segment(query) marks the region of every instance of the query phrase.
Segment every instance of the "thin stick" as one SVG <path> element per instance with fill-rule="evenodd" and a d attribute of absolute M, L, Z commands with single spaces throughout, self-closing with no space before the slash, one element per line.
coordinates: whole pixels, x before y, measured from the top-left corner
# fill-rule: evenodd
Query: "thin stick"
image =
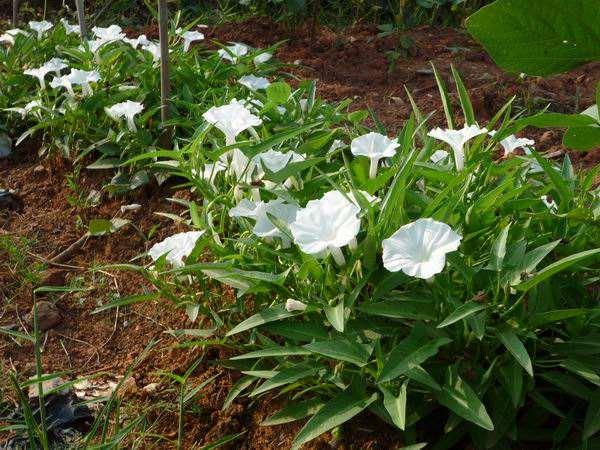
<path fill-rule="evenodd" d="M 50 263 L 61 263 L 67 260 L 84 245 L 87 240 L 90 236 L 87 232 L 76 241 L 72 244 L 65 250 L 49 260 Z"/>
<path fill-rule="evenodd" d="M 17 27 L 18 16 L 19 6 L 20 0 L 13 0 L 13 8 L 12 23 L 15 28 Z"/>
<path fill-rule="evenodd" d="M 84 0 L 76 0 L 76 4 L 78 19 L 80 30 L 80 35 L 82 40 L 85 40 L 85 37 L 87 34 L 86 24 L 85 19 L 85 15 Z"/>
<path fill-rule="evenodd" d="M 169 77 L 168 42 L 169 44 L 168 27 L 168 13 L 167 0 L 159 0 L 159 29 L 160 49 L 161 57 L 160 61 L 161 65 L 161 120 L 163 123 L 169 120 L 169 105 L 168 100 L 170 92 Z"/>

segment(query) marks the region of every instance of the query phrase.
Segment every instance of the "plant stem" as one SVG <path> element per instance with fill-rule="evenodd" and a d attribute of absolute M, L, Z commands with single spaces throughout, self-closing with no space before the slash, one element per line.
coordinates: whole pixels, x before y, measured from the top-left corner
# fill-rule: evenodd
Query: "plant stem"
<path fill-rule="evenodd" d="M 80 34 L 82 41 L 85 40 L 87 33 L 85 18 L 85 15 L 84 0 L 76 0 L 76 6 L 78 19 L 80 30 Z"/>
<path fill-rule="evenodd" d="M 163 123 L 169 120 L 169 106 L 168 99 L 170 94 L 169 73 L 168 45 L 169 41 L 168 30 L 168 13 L 167 0 L 159 0 L 159 29 L 160 51 L 161 57 L 160 61 L 161 75 L 161 120 Z"/>
<path fill-rule="evenodd" d="M 40 431 L 39 435 L 41 447 L 45 450 L 49 448 L 45 424 L 45 404 L 43 388 L 43 383 L 41 379 L 43 372 L 39 334 L 37 301 L 34 296 L 33 316 L 34 334 L 35 342 L 34 346 L 36 370 L 38 394 L 39 408 L 40 421 L 39 425 Z"/>
<path fill-rule="evenodd" d="M 18 14 L 19 10 L 20 0 L 13 0 L 13 8 L 12 23 L 13 27 L 17 27 L 18 18 Z"/>

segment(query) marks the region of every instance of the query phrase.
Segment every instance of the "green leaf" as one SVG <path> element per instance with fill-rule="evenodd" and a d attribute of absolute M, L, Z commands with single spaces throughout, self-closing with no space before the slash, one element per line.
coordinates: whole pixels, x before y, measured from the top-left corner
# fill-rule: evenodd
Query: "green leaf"
<path fill-rule="evenodd" d="M 511 224 L 510 223 L 503 228 L 495 241 L 492 247 L 489 264 L 486 269 L 498 272 L 502 270 L 505 254 L 506 256 L 506 246 L 509 232 Z"/>
<path fill-rule="evenodd" d="M 277 305 L 256 314 L 245 320 L 236 326 L 225 335 L 230 336 L 256 327 L 268 323 L 297 315 L 301 312 L 295 311 L 290 312 L 285 309 L 285 305 Z"/>
<path fill-rule="evenodd" d="M 383 403 L 393 422 L 396 426 L 402 430 L 405 430 L 406 420 L 406 414 L 407 392 L 408 381 L 405 381 L 401 386 L 399 394 L 397 397 L 388 389 L 382 386 L 379 387 L 383 394 Z"/>
<path fill-rule="evenodd" d="M 379 383 L 390 381 L 418 366 L 437 353 L 440 347 L 451 342 L 451 339 L 445 338 L 440 338 L 424 343 L 420 343 L 414 348 L 407 352 L 406 346 L 401 345 L 397 346 L 391 351 L 379 377 Z"/>
<path fill-rule="evenodd" d="M 442 391 L 438 394 L 437 398 L 439 402 L 461 417 L 485 429 L 491 431 L 495 429 L 491 419 L 488 414 L 486 409 L 473 390 L 460 376 L 455 375 L 450 377 L 447 384 L 443 386 Z"/>
<path fill-rule="evenodd" d="M 307 355 L 311 354 L 311 352 L 300 347 L 288 346 L 283 347 L 278 346 L 255 351 L 240 355 L 230 358 L 232 360 L 254 359 L 258 358 L 271 357 L 291 356 L 302 355 Z"/>
<path fill-rule="evenodd" d="M 513 331 L 508 328 L 497 332 L 497 334 L 499 339 L 502 343 L 529 375 L 533 377 L 533 369 L 531 360 L 527 351 L 524 345 Z"/>
<path fill-rule="evenodd" d="M 471 301 L 464 304 L 460 306 L 455 310 L 440 323 L 436 328 L 442 328 L 464 319 L 470 316 L 475 313 L 487 308 L 487 305 L 476 303 Z"/>
<path fill-rule="evenodd" d="M 249 395 L 254 396 L 268 391 L 277 387 L 292 383 L 306 377 L 316 374 L 319 368 L 315 367 L 307 367 L 303 365 L 298 365 L 280 371 L 268 379 L 261 385 L 252 391 Z"/>
<path fill-rule="evenodd" d="M 584 422 L 583 439 L 588 439 L 600 431 L 600 389 L 597 389 L 592 395 L 588 406 Z"/>
<path fill-rule="evenodd" d="M 342 299 L 337 305 L 333 307 L 329 307 L 324 309 L 325 314 L 328 320 L 335 330 L 342 333 L 344 332 L 345 324 L 345 304 Z"/>
<path fill-rule="evenodd" d="M 431 65 L 438 88 L 449 130 L 454 128 L 454 121 L 453 117 L 452 104 L 448 94 L 448 92 L 444 82 L 437 69 L 433 63 Z"/>
<path fill-rule="evenodd" d="M 361 412 L 377 399 L 377 394 L 373 394 L 368 397 L 361 397 L 349 392 L 343 392 L 323 406 L 304 426 L 297 435 L 292 444 L 292 450 L 299 450 L 303 444 L 317 437 L 335 427 L 349 420 Z"/>
<path fill-rule="evenodd" d="M 585 127 L 579 127 L 569 128 L 563 137 L 563 144 L 568 148 L 581 151 L 588 151 L 596 149 L 600 147 L 600 127 L 596 126 L 589 126 Z"/>
<path fill-rule="evenodd" d="M 237 381 L 231 388 L 226 398 L 222 407 L 222 410 L 226 410 L 230 406 L 237 396 L 253 383 L 257 378 L 253 376 L 244 376 Z"/>
<path fill-rule="evenodd" d="M 299 402 L 293 402 L 286 406 L 276 413 L 266 418 L 260 425 L 263 426 L 273 426 L 292 422 L 298 420 L 300 420 L 310 415 L 314 415 L 323 407 L 324 403 L 318 398 L 308 400 Z"/>
<path fill-rule="evenodd" d="M 530 279 L 515 286 L 516 289 L 522 291 L 527 291 L 541 282 L 557 273 L 566 269 L 575 264 L 600 253 L 600 248 L 598 248 L 580 252 L 570 256 L 566 257 L 547 266 Z"/>
<path fill-rule="evenodd" d="M 498 0 L 480 9 L 466 20 L 466 25 L 468 30 L 486 49 L 498 65 L 510 72 L 544 76 L 566 71 L 585 63 L 600 59 L 600 29 L 597 25 L 600 21 L 600 11 L 597 0 L 570 0 L 566 9 L 564 0 Z"/>
<path fill-rule="evenodd" d="M 367 314 L 391 318 L 402 319 L 427 320 L 435 320 L 435 306 L 431 300 L 427 299 L 398 297 L 396 298 L 373 303 L 363 303 L 355 309 Z"/>
<path fill-rule="evenodd" d="M 319 341 L 304 345 L 303 348 L 313 353 L 317 353 L 336 360 L 349 362 L 361 367 L 367 364 L 373 349 L 373 345 L 366 345 L 344 339 Z"/>
<path fill-rule="evenodd" d="M 472 125 L 476 123 L 475 115 L 473 109 L 472 104 L 469 97 L 468 92 L 458 72 L 451 63 L 451 70 L 456 86 L 462 110 L 464 115 L 465 121 L 467 125 Z"/>
<path fill-rule="evenodd" d="M 554 310 L 535 314 L 530 317 L 529 322 L 532 327 L 538 327 L 552 323 L 569 319 L 575 317 L 577 317 L 588 314 L 590 310 L 583 308 L 572 308 L 574 309 Z"/>
<path fill-rule="evenodd" d="M 291 87 L 287 83 L 283 82 L 276 82 L 269 85 L 266 90 L 268 100 L 276 104 L 285 104 L 288 100 L 291 94 Z"/>

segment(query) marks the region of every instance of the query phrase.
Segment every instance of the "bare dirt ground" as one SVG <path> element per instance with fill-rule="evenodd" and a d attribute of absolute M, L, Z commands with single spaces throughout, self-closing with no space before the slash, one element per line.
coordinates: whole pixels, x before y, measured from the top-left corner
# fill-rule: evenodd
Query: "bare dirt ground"
<path fill-rule="evenodd" d="M 105 194 L 99 206 L 90 209 L 71 201 L 74 194 L 65 177 L 74 171 L 69 162 L 58 158 L 38 159 L 35 142 L 31 142 L 12 159 L 0 161 L 0 186 L 15 189 L 24 200 L 25 210 L 0 221 L 0 238 L 25 239 L 31 242 L 23 249 L 24 267 L 30 269 L 63 250 L 83 234 L 80 224 L 95 218 L 127 217 L 146 234 L 158 223 L 160 228 L 150 242 L 145 242 L 131 226 L 110 236 L 92 238 L 62 267 L 49 268 L 30 281 L 23 281 L 23 266 L 0 247 L 0 326 L 14 324 L 22 331 L 28 328 L 23 323 L 32 306 L 34 287 L 45 284 L 95 286 L 94 290 L 54 295 L 62 317 L 60 323 L 43 334 L 44 370 L 48 372 L 67 370 L 75 377 L 103 373 L 110 377 L 120 376 L 152 339 L 159 342 L 132 374 L 136 385 L 131 389 L 128 407 L 132 413 L 145 412 L 153 433 L 163 434 L 166 440 L 149 439 L 145 448 L 170 448 L 177 429 L 174 393 L 156 373 L 161 370 L 181 373 L 201 354 L 202 349 L 177 348 L 178 340 L 164 331 L 192 327 L 184 313 L 165 300 L 94 314 L 95 307 L 119 296 L 143 292 L 150 287 L 136 274 L 109 270 L 91 272 L 87 269 L 110 263 L 125 262 L 144 252 L 152 243 L 183 228 L 153 212 L 181 213 L 180 207 L 166 201 L 164 197 L 186 197 L 190 195 L 168 186 L 149 188 L 126 197 L 112 198 Z M 600 64 L 591 64 L 579 70 L 549 79 L 519 79 L 502 73 L 464 33 L 449 29 L 420 28 L 409 33 L 415 42 L 411 56 L 397 60 L 396 70 L 389 73 L 385 52 L 394 48 L 393 38 L 379 38 L 374 26 L 360 26 L 337 33 L 322 27 L 313 37 L 306 27 L 291 32 L 265 19 L 227 25 L 207 31 L 207 38 L 222 41 L 237 41 L 262 47 L 287 39 L 276 56 L 283 61 L 300 64 L 289 69 L 296 77 L 317 79 L 318 95 L 330 100 L 354 99 L 353 108 L 373 108 L 392 136 L 410 114 L 410 105 L 403 89 L 407 86 L 424 112 L 438 111 L 434 118 L 441 126 L 443 119 L 435 82 L 429 66 L 431 60 L 451 85 L 448 74 L 450 62 L 460 71 L 472 97 L 477 117 L 485 121 L 511 96 L 518 95 L 517 107 L 534 110 L 549 103 L 554 111 L 577 112 L 593 103 L 594 84 L 600 79 Z M 214 360 L 228 356 L 226 350 L 217 348 L 209 351 L 191 379 L 191 385 L 218 374 L 198 401 L 200 409 L 186 415 L 185 448 L 199 448 L 224 436 L 246 431 L 228 448 L 259 449 L 287 449 L 301 424 L 260 427 L 260 421 L 276 410 L 280 399 L 236 401 L 227 411 L 220 410 L 229 389 L 240 375 L 215 368 Z M 319 438 L 306 447 L 314 449 L 343 448 L 389 449 L 403 446 L 398 434 L 371 415 L 363 415 L 349 426 L 340 443 L 329 436 Z M 31 376 L 35 369 L 31 344 L 16 345 L 13 340 L 0 336 L 0 359 L 4 371 L 15 368 L 22 377 Z M 563 152 L 560 131 L 533 131 L 539 150 L 558 155 Z M 83 170 L 76 180 L 82 192 L 99 191 L 110 172 Z M 598 164 L 600 149 L 586 154 L 570 154 L 579 166 L 589 167 Z M 140 211 L 121 214 L 119 206 L 133 202 L 143 205 Z M 142 388 L 156 381 L 160 385 L 153 393 Z M 152 36 L 155 29 L 142 30 Z"/>

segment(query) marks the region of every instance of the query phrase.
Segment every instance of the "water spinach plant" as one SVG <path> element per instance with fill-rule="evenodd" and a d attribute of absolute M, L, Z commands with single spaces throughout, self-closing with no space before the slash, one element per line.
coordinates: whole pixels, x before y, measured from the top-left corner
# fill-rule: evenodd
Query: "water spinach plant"
<path fill-rule="evenodd" d="M 156 44 L 140 36 L 132 43 L 117 26 L 95 30 L 96 41 L 55 47 L 69 38 L 66 30 L 33 26 L 29 32 L 6 32 L 0 84 L 8 114 L 19 114 L 33 125 L 25 134 L 44 133 L 46 145 L 83 155 L 102 155 L 92 167 L 115 167 L 118 171 L 112 186 L 132 188 L 143 173 L 187 188 L 194 193 L 185 216 L 175 218 L 191 228 L 152 245 L 145 265 L 124 264 L 112 267 L 139 272 L 154 284 L 156 291 L 120 299 L 97 310 L 163 297 L 184 307 L 197 327 L 180 333 L 193 339 L 188 345 L 230 345 L 238 355 L 219 364 L 243 373 L 224 403 L 226 409 L 239 397 L 288 397 L 285 407 L 266 418 L 265 426 L 306 420 L 291 446 L 297 448 L 333 428 L 343 437 L 343 424 L 367 410 L 398 429 L 407 448 L 468 446 L 503 449 L 531 440 L 566 448 L 593 448 L 600 426 L 600 317 L 598 303 L 600 193 L 596 182 L 599 169 L 576 172 L 567 155 L 559 166 L 536 151 L 533 140 L 514 136 L 526 126 L 557 117 L 542 113 L 531 118 L 513 117 L 510 100 L 486 123 L 479 123 L 459 74 L 453 71 L 461 112 L 459 120 L 443 82 L 437 77 L 447 122 L 443 128 L 430 126 L 430 117 L 417 108 L 399 130 L 387 130 L 374 118 L 375 130 L 364 126 L 368 111 L 348 112 L 349 102 L 327 103 L 318 98 L 314 82 L 301 82 L 294 88 L 274 74 L 270 53 L 236 43 L 195 56 L 189 35 L 172 26 L 174 71 L 173 149 L 159 147 Z M 34 92 L 39 105 L 28 105 L 24 92 Z M 577 116 L 561 116 L 561 120 L 582 120 Z M 56 71 L 48 86 L 45 76 Z"/>

